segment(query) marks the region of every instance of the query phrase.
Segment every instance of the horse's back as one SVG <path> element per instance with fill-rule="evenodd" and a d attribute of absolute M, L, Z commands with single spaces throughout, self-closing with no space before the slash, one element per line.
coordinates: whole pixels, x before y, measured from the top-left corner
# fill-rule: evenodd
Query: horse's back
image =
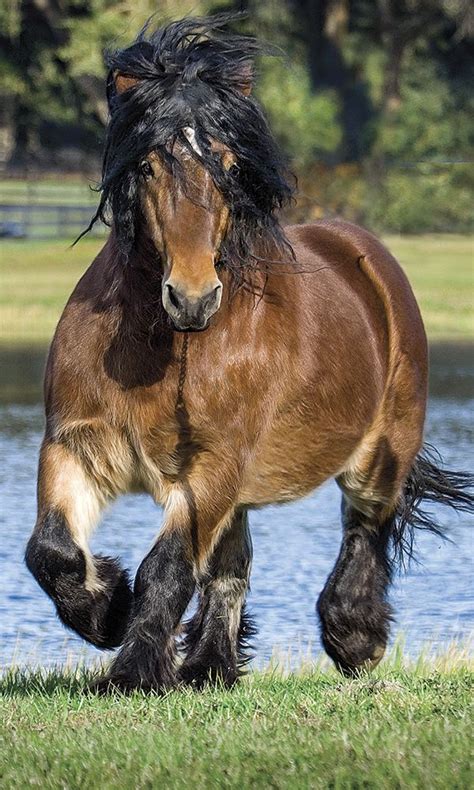
<path fill-rule="evenodd" d="M 315 223 L 291 226 L 286 229 L 288 237 L 295 250 L 297 262 L 315 274 L 314 286 L 317 290 L 324 282 L 324 273 L 326 269 L 342 278 L 366 299 L 371 299 L 374 293 L 381 307 L 388 337 L 394 351 L 397 343 L 422 366 L 426 366 L 427 350 L 426 338 L 420 312 L 413 291 L 401 266 L 380 240 L 366 229 L 343 220 L 322 220 Z M 378 310 L 378 318 L 382 315 Z"/>

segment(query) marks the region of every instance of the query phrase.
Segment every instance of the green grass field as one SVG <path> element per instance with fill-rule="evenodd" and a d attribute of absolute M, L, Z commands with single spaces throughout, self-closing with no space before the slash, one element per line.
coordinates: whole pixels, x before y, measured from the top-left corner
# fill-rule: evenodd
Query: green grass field
<path fill-rule="evenodd" d="M 430 788 L 468 788 L 472 786 L 472 706 L 474 686 L 474 665 L 463 652 L 454 652 L 435 662 L 422 660 L 407 670 L 397 657 L 392 657 L 371 676 L 349 680 L 321 667 L 288 676 L 276 672 L 252 673 L 231 692 L 213 688 L 199 693 L 187 690 L 168 694 L 165 698 L 143 696 L 98 698 L 83 692 L 90 677 L 86 671 L 27 673 L 11 670 L 0 683 L 0 787 L 5 788 L 182 788 L 289 788 L 341 788 Z"/>
<path fill-rule="evenodd" d="M 12 178 L 0 180 L 0 201 L 4 203 L 19 205 L 27 204 L 32 205 L 82 205 L 87 204 L 93 207 L 97 204 L 97 192 L 90 188 L 95 182 L 86 178 L 81 178 L 64 176 L 60 179 L 56 178 L 42 178 L 29 180 Z"/>
<path fill-rule="evenodd" d="M 66 241 L 0 241 L 0 274 L 1 284 L 0 307 L 0 342 L 3 346 L 14 345 L 46 345 L 49 341 L 64 304 L 75 283 L 94 257 L 103 242 L 96 239 L 84 239 L 74 248 L 70 249 Z M 473 299 L 474 275 L 474 247 L 471 237 L 451 235 L 434 235 L 417 237 L 388 237 L 385 242 L 402 263 L 411 281 L 420 303 L 429 337 L 434 340 L 474 340 Z"/>

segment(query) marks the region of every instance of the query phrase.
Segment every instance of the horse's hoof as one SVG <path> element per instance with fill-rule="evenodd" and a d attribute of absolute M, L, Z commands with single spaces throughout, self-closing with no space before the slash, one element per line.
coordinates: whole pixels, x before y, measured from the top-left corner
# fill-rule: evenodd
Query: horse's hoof
<path fill-rule="evenodd" d="M 385 653 L 385 645 L 380 644 L 375 647 L 372 653 L 372 655 L 359 663 L 352 663 L 335 660 L 336 667 L 341 673 L 347 677 L 356 677 L 370 672 L 379 664 Z"/>
<path fill-rule="evenodd" d="M 374 669 L 378 665 L 382 659 L 385 653 L 386 645 L 379 644 L 381 645 L 377 645 L 373 652 L 371 657 L 366 661 L 366 669 L 370 671 Z"/>
<path fill-rule="evenodd" d="M 192 688 L 198 691 L 210 686 L 217 686 L 230 689 L 235 685 L 239 678 L 239 674 L 237 670 L 200 664 L 189 664 L 185 662 L 180 669 L 178 679 L 181 684 Z"/>

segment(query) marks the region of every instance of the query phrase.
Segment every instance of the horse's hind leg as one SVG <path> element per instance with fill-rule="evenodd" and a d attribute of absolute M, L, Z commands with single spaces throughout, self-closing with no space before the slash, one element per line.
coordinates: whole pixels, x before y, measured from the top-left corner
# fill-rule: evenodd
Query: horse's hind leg
<path fill-rule="evenodd" d="M 317 607 L 321 622 L 322 640 L 326 651 L 343 673 L 350 674 L 362 668 L 371 668 L 379 662 L 385 652 L 391 619 L 391 609 L 386 598 L 391 579 L 390 542 L 396 525 L 397 507 L 421 439 L 417 431 L 406 436 L 404 450 L 398 445 L 396 454 L 386 437 L 380 438 L 366 449 L 365 457 L 349 471 L 341 475 L 338 482 L 343 491 L 342 519 L 343 523 L 343 541 L 336 564 L 319 598 Z"/>
<path fill-rule="evenodd" d="M 96 482 L 89 476 L 76 456 L 63 445 L 45 442 L 41 452 L 38 488 L 38 519 L 26 550 L 25 558 L 28 567 L 46 593 L 53 599 L 59 616 L 63 623 L 91 643 L 102 648 L 113 648 L 121 643 L 128 620 L 133 598 L 127 575 L 115 559 L 91 555 L 87 541 L 88 537 L 97 524 L 104 501 Z"/>
<path fill-rule="evenodd" d="M 344 533 L 341 549 L 335 566 L 319 598 L 317 607 L 321 623 L 323 646 L 343 674 L 350 674 L 360 669 L 374 667 L 383 656 L 388 638 L 391 612 L 387 599 L 387 592 L 391 576 L 390 562 L 387 555 L 392 519 L 381 521 L 376 516 L 368 517 L 343 498 L 342 512 Z"/>
<path fill-rule="evenodd" d="M 199 598 L 197 611 L 187 625 L 184 645 L 186 656 L 180 671 L 180 679 L 199 688 L 207 682 L 218 680 L 231 687 L 238 678 L 242 666 L 248 659 L 245 652 L 247 641 L 253 630 L 248 616 L 245 611 L 245 599 L 251 567 L 252 549 L 246 510 L 239 510 L 217 544 L 206 571 L 199 580 Z"/>

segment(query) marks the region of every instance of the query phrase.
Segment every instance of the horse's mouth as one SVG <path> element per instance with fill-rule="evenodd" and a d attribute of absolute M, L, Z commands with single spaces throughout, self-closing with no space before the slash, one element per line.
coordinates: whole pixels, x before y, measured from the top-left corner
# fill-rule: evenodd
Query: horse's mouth
<path fill-rule="evenodd" d="M 186 324 L 178 325 L 172 318 L 173 327 L 175 331 L 185 333 L 195 333 L 202 332 L 208 329 L 210 323 L 210 319 L 206 319 L 205 323 L 199 324 Z"/>

